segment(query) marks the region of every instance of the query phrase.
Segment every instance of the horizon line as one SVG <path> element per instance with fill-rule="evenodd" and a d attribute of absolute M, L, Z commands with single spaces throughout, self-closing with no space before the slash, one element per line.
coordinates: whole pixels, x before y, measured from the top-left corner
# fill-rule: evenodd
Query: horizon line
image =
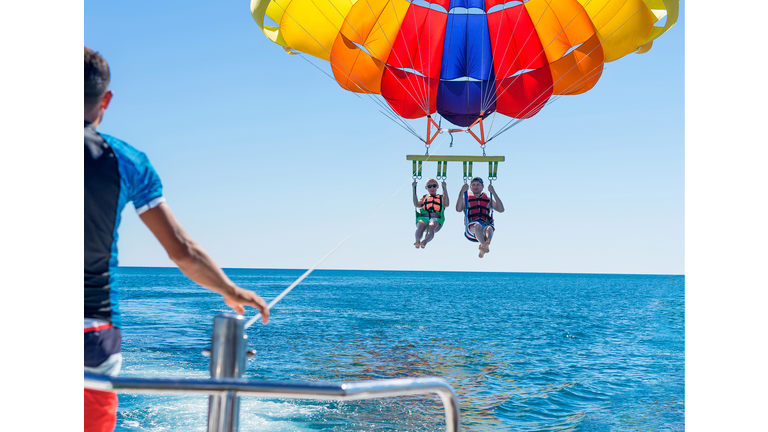
<path fill-rule="evenodd" d="M 315 271 L 329 270 L 334 271 L 377 271 L 400 272 L 440 272 L 463 273 L 490 273 L 521 274 L 543 274 L 580 275 L 609 275 L 632 276 L 685 276 L 685 274 L 665 273 L 608 273 L 586 272 L 536 272 L 514 271 L 487 271 L 465 270 L 420 270 L 398 269 L 355 269 L 333 268 L 315 269 Z M 305 271 L 307 269 L 301 268 L 242 267 L 220 267 L 224 270 L 282 270 Z M 179 269 L 175 266 L 126 266 L 118 265 L 118 268 L 138 268 Z"/>

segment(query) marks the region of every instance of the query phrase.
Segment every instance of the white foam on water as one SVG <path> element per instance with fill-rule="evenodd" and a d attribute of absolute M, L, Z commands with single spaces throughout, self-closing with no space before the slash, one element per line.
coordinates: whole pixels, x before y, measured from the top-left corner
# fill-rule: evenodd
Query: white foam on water
<path fill-rule="evenodd" d="M 129 403 L 136 407 L 120 410 L 117 430 L 151 431 L 182 430 L 187 431 L 205 431 L 207 427 L 208 396 L 141 395 Z M 275 432 L 309 430 L 301 425 L 311 421 L 316 421 L 329 411 L 325 406 L 310 405 L 297 401 L 273 401 L 257 399 L 252 397 L 242 397 L 240 408 L 240 431 L 271 431 Z M 302 423 L 295 423 L 291 421 L 300 419 Z"/>

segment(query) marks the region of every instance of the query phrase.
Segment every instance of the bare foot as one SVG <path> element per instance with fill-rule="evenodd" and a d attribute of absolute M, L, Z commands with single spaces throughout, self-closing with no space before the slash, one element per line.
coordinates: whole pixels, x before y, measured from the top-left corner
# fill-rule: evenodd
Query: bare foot
<path fill-rule="evenodd" d="M 418 241 L 414 243 L 415 248 L 418 249 L 420 248 L 420 242 Z"/>
<path fill-rule="evenodd" d="M 479 254 L 479 258 L 483 258 L 483 257 L 485 253 L 485 252 L 481 247 Z"/>
<path fill-rule="evenodd" d="M 420 244 L 420 246 L 422 249 L 426 247 L 427 242 L 426 241 L 422 241 Z"/>
<path fill-rule="evenodd" d="M 489 249 L 490 241 L 486 241 L 481 245 L 481 249 L 482 249 L 484 253 L 489 253 Z"/>

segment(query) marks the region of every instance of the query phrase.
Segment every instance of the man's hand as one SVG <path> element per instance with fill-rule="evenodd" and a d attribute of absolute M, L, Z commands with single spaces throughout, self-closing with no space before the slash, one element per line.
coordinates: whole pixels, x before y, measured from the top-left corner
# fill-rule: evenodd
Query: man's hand
<path fill-rule="evenodd" d="M 244 306 L 251 306 L 256 308 L 261 312 L 262 318 L 262 323 L 267 324 L 270 312 L 265 301 L 259 296 L 255 292 L 238 287 L 235 287 L 234 293 L 227 295 L 223 295 L 225 303 L 236 312 L 241 315 L 245 313 Z"/>
<path fill-rule="evenodd" d="M 418 183 L 415 179 L 412 184 L 412 187 L 416 188 Z"/>
<path fill-rule="evenodd" d="M 493 186 L 491 185 L 488 186 L 488 191 L 494 194 L 495 194 L 495 190 Z"/>
<path fill-rule="evenodd" d="M 468 184 L 464 184 L 461 189 L 460 191 L 460 195 L 461 194 L 465 192 L 469 189 L 469 185 Z"/>
<path fill-rule="evenodd" d="M 445 181 L 442 181 L 441 184 L 442 190 L 443 188 L 444 192 L 447 186 Z"/>
<path fill-rule="evenodd" d="M 225 303 L 239 314 L 245 313 L 244 306 L 252 306 L 260 310 L 263 315 L 262 319 L 265 324 L 269 315 L 269 311 L 264 300 L 253 292 L 236 286 L 226 275 L 201 246 L 194 241 L 186 232 L 175 217 L 166 203 L 162 203 L 156 207 L 148 210 L 139 216 L 152 232 L 166 251 L 169 257 L 179 268 L 182 272 L 194 282 L 223 296 Z"/>

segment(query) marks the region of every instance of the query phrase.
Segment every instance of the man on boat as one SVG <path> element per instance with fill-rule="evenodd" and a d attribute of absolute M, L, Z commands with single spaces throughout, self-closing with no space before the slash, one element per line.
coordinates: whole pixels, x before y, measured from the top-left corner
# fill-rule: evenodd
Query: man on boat
<path fill-rule="evenodd" d="M 465 212 L 465 236 L 472 241 L 477 241 L 479 244 L 479 257 L 481 258 L 487 253 L 489 253 L 489 246 L 495 229 L 493 223 L 492 211 L 504 212 L 504 207 L 496 192 L 491 184 L 488 189 L 491 194 L 491 199 L 483 192 L 484 186 L 483 179 L 479 177 L 473 177 L 469 185 L 464 184 L 460 191 L 456 206 L 456 212 Z"/>
<path fill-rule="evenodd" d="M 425 188 L 428 192 L 418 201 L 416 191 L 417 181 L 413 181 L 413 198 L 414 206 L 417 208 L 416 219 L 417 228 L 415 234 L 415 241 L 414 246 L 417 248 L 425 248 L 426 244 L 433 239 L 435 233 L 440 230 L 444 222 L 444 210 L 449 204 L 446 187 L 446 183 L 442 181 L 442 187 L 443 195 L 437 194 L 438 182 L 435 178 L 429 178 L 426 183 Z M 427 233 L 423 241 L 421 239 L 425 229 Z"/>
<path fill-rule="evenodd" d="M 163 198 L 161 181 L 144 153 L 113 137 L 95 131 L 114 94 L 108 89 L 110 74 L 107 62 L 97 53 L 85 47 L 84 52 L 84 326 L 84 368 L 86 372 L 115 376 L 121 368 L 121 318 L 115 274 L 117 263 L 117 233 L 122 209 L 131 200 L 139 216 L 184 274 L 198 284 L 222 295 L 224 302 L 238 313 L 243 314 L 245 305 L 257 308 L 262 314 L 264 324 L 268 321 L 269 310 L 265 301 L 255 293 L 236 286 L 214 262 L 210 256 L 188 235 L 176 219 Z M 85 431 L 112 431 L 116 425 L 117 393 L 84 389 Z"/>

